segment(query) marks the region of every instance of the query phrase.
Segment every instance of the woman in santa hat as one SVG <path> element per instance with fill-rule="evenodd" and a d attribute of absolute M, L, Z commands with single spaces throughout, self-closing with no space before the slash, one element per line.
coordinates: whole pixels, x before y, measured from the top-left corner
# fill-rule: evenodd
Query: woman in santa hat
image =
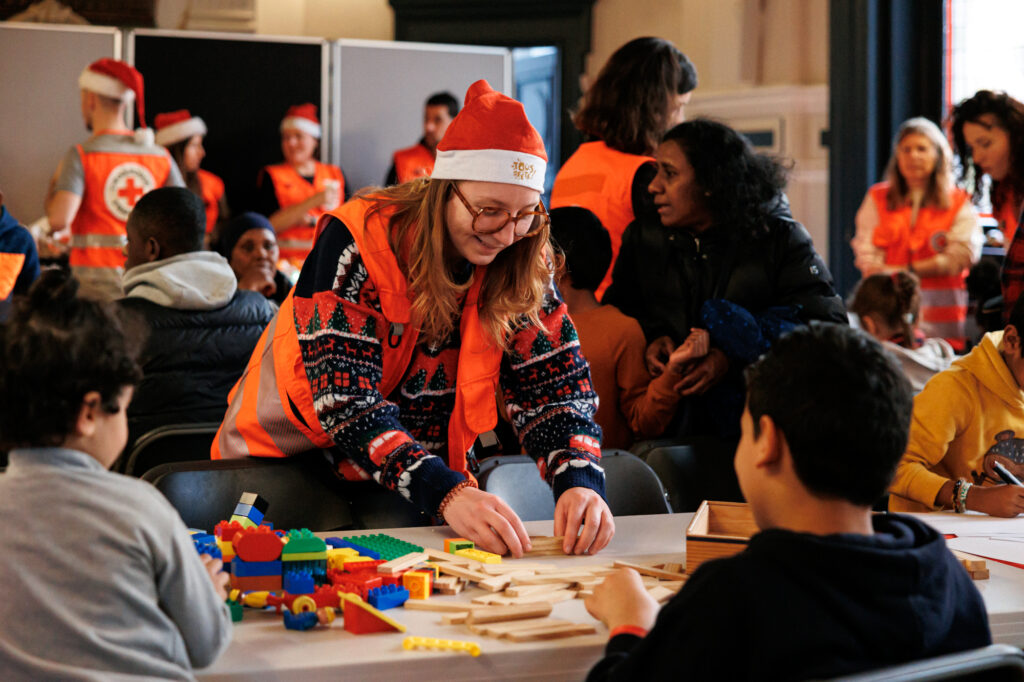
<path fill-rule="evenodd" d="M 299 269 L 312 247 L 313 228 L 318 218 L 326 211 L 337 207 L 344 196 L 344 177 L 339 167 L 321 163 L 316 159 L 322 132 L 315 105 L 307 103 L 290 107 L 280 125 L 283 163 L 267 166 L 261 171 L 258 181 L 258 211 L 267 216 L 276 231 L 282 259 Z"/>
<path fill-rule="evenodd" d="M 227 203 L 222 178 L 199 167 L 206 153 L 202 142 L 208 130 L 202 118 L 191 115 L 187 109 L 172 112 L 158 114 L 155 118 L 156 133 L 155 138 L 156 143 L 166 147 L 177 164 L 184 178 L 187 187 L 203 201 L 206 218 L 206 244 L 208 248 L 215 236 L 215 226 L 227 219 L 228 215 Z"/>
<path fill-rule="evenodd" d="M 519 516 L 501 499 L 477 488 L 472 447 L 477 436 L 495 428 L 500 407 L 555 497 L 554 533 L 563 536 L 565 553 L 593 553 L 606 546 L 615 531 L 612 516 L 604 497 L 604 472 L 600 465 L 600 429 L 593 420 L 597 400 L 568 310 L 552 284 L 555 265 L 549 242 L 549 217 L 541 199 L 547 159 L 541 137 L 527 119 L 522 105 L 478 80 L 468 90 L 465 104 L 439 144 L 433 176 L 363 194 L 320 219 L 317 240 L 294 288 L 257 347 L 244 376 L 232 393 L 230 407 L 214 444 L 213 457 L 288 456 L 317 446 L 329 452 L 343 477 L 395 491 L 395 508 L 419 509 L 485 550 L 519 556 L 532 546 Z"/>

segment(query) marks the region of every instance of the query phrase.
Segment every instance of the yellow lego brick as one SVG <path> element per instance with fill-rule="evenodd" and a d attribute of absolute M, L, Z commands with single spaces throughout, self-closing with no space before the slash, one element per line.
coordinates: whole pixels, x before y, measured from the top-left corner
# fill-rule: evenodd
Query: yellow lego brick
<path fill-rule="evenodd" d="M 416 648 L 424 648 L 457 651 L 464 651 L 475 657 L 479 656 L 481 651 L 478 643 L 474 642 L 431 638 L 414 636 L 410 636 L 403 639 L 403 649 L 410 650 Z"/>
<path fill-rule="evenodd" d="M 502 559 L 499 555 L 477 549 L 464 549 L 456 551 L 456 552 L 453 554 L 476 560 L 482 563 L 493 564 L 501 563 Z"/>
<path fill-rule="evenodd" d="M 237 522 L 245 528 L 254 528 L 258 526 L 249 518 L 238 515 L 232 515 L 230 519 L 231 522 Z"/>
<path fill-rule="evenodd" d="M 306 553 L 283 553 L 281 558 L 283 562 L 296 561 L 308 561 L 327 560 L 327 552 L 308 552 Z"/>

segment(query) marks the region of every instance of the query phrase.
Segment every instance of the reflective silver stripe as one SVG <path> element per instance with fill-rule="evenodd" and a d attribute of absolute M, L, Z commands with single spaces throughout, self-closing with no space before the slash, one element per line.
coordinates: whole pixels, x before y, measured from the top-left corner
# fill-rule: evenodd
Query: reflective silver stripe
<path fill-rule="evenodd" d="M 922 289 L 921 294 L 921 302 L 922 306 L 931 307 L 963 306 L 968 305 L 968 292 L 964 289 Z"/>
<path fill-rule="evenodd" d="M 234 399 L 229 405 L 218 434 L 218 448 L 221 459 L 240 458 L 252 454 L 249 450 L 246 442 L 237 428 L 237 418 L 244 400 L 245 385 L 248 379 L 248 368 L 238 384 Z"/>
<path fill-rule="evenodd" d="M 287 416 L 291 408 L 282 405 L 273 355 L 273 342 L 277 324 L 295 324 L 293 319 L 281 320 L 280 310 L 268 330 L 268 335 L 261 364 L 256 410 L 258 422 L 274 443 L 278 450 L 288 455 L 299 454 L 315 447 L 311 440 L 298 429 Z"/>
<path fill-rule="evenodd" d="M 91 247 L 112 248 L 122 248 L 126 243 L 126 237 L 122 235 L 96 234 L 79 234 L 71 236 L 70 245 L 73 248 L 87 248 Z"/>
<path fill-rule="evenodd" d="M 292 250 L 302 249 L 311 250 L 313 244 L 312 240 L 304 240 L 288 239 L 278 241 L 278 247 L 281 249 L 294 249 Z"/>

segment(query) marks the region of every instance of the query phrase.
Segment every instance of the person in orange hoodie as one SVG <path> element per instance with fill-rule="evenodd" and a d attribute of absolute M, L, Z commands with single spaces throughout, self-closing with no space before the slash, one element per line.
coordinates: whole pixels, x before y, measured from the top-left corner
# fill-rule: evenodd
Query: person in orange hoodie
<path fill-rule="evenodd" d="M 951 508 L 960 513 L 971 510 L 995 516 L 1012 517 L 1024 512 L 1024 487 L 1003 484 L 994 466 L 999 463 L 1020 479 L 1024 476 L 1024 364 L 1024 301 L 1022 297 L 1014 307 L 1004 331 L 988 333 L 969 354 L 954 362 L 951 368 L 936 375 L 915 399 L 909 441 L 890 487 L 889 511 L 925 512 Z"/>

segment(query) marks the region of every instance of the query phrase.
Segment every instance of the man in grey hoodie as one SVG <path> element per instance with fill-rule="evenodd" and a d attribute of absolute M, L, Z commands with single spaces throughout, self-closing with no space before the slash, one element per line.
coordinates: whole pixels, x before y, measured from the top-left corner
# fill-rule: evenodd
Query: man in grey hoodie
<path fill-rule="evenodd" d="M 228 392 L 241 375 L 260 336 L 275 311 L 266 298 L 256 292 L 238 290 L 236 278 L 226 259 L 216 253 L 202 250 L 205 221 L 203 205 L 193 193 L 183 188 L 160 188 L 140 198 L 127 221 L 126 270 L 123 277 L 124 298 L 120 302 L 123 308 L 140 316 L 146 323 L 148 334 L 140 360 L 145 375 L 128 410 L 129 446 L 139 437 L 158 426 L 182 423 L 219 422 L 226 412 Z"/>

